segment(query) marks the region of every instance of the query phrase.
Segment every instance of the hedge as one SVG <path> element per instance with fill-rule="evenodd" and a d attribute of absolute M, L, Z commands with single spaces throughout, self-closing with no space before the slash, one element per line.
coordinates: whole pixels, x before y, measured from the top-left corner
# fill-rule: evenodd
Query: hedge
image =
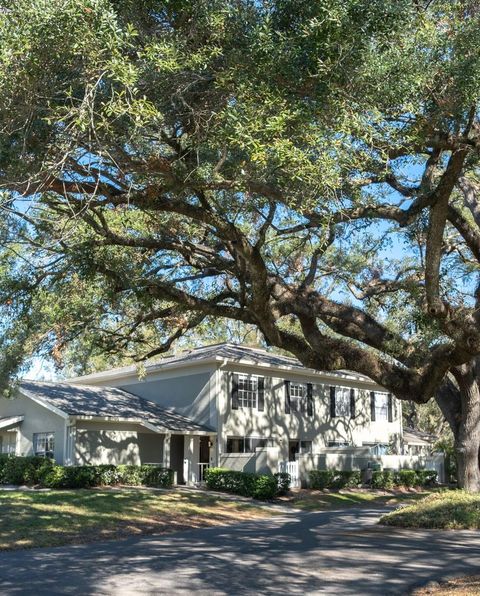
<path fill-rule="evenodd" d="M 372 480 L 371 484 L 372 488 L 381 489 L 390 489 L 396 486 L 403 486 L 407 487 L 420 486 L 431 486 L 436 483 L 437 476 L 437 472 L 430 470 L 418 470 L 404 469 L 395 472 L 390 470 L 376 471 L 372 471 Z M 318 470 L 314 470 L 309 473 L 309 486 L 313 489 L 331 489 L 352 488 L 362 484 L 362 473 L 358 471 Z"/>
<path fill-rule="evenodd" d="M 247 497 L 251 497 L 262 500 L 269 500 L 281 494 L 288 492 L 290 485 L 290 476 L 284 473 L 275 475 L 257 474 L 231 470 L 222 468 L 210 468 L 205 471 L 205 481 L 208 489 L 232 493 Z"/>
<path fill-rule="evenodd" d="M 319 470 L 315 470 L 310 472 L 309 477 L 309 484 L 311 489 L 321 489 L 330 488 L 334 489 L 349 488 L 353 488 L 359 486 L 362 481 L 360 471 Z"/>
<path fill-rule="evenodd" d="M 152 465 L 145 465 L 137 466 L 133 465 L 63 466 L 56 465 L 53 460 L 37 457 L 22 457 L 7 455 L 9 456 L 0 456 L 0 484 L 31 485 L 40 485 L 51 488 L 87 488 L 101 486 L 110 486 L 122 484 L 131 485 L 142 485 L 156 487 L 170 487 L 173 483 L 174 474 L 172 470 Z"/>

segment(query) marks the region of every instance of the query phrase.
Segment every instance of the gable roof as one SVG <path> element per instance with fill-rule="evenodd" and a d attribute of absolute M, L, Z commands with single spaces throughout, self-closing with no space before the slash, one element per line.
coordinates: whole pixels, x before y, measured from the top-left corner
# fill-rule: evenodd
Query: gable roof
<path fill-rule="evenodd" d="M 106 387 L 79 385 L 73 385 L 66 383 L 53 383 L 25 381 L 19 385 L 20 392 L 26 396 L 66 417 L 94 418 L 111 419 L 117 421 L 127 421 L 153 426 L 158 431 L 184 432 L 191 433 L 199 432 L 204 433 L 213 432 L 210 428 L 199 424 L 186 417 L 166 409 L 151 401 L 137 396 L 120 389 Z"/>
<path fill-rule="evenodd" d="M 415 444 L 431 444 L 438 440 L 438 438 L 436 435 L 432 434 L 408 427 L 404 427 L 403 432 L 403 438 L 406 443 Z"/>
<path fill-rule="evenodd" d="M 265 349 L 230 343 L 220 343 L 187 350 L 176 355 L 168 356 L 152 362 L 148 362 L 145 366 L 147 375 L 171 368 L 181 368 L 199 364 L 211 364 L 216 365 L 224 362 L 258 366 L 260 367 L 300 372 L 313 375 L 354 380 L 372 385 L 376 385 L 371 379 L 358 373 L 342 370 L 325 372 L 304 367 L 298 359 L 270 352 Z M 131 376 L 138 374 L 136 367 L 132 365 L 90 374 L 70 379 L 69 382 L 74 383 L 103 382 L 107 383 L 109 378 L 114 379 Z"/>

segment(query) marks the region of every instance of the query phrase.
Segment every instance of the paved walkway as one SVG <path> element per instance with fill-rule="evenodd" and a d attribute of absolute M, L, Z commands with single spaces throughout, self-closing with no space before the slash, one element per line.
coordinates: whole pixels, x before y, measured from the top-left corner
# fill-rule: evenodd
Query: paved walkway
<path fill-rule="evenodd" d="M 0 595 L 5 596 L 15 595 L 94 594 L 123 596 L 137 594 L 273 594 L 277 595 L 296 594 L 369 595 L 408 594 L 412 587 L 447 576 L 480 573 L 480 532 L 454 532 L 394 530 L 377 526 L 376 521 L 384 508 L 373 507 L 336 512 L 298 513 L 231 526 L 187 531 L 165 536 L 149 536 L 121 541 L 45 549 L 0 553 Z"/>

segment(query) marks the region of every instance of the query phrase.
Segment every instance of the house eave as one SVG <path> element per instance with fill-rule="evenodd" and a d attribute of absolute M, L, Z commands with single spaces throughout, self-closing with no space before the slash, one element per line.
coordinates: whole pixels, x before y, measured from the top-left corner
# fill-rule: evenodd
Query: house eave
<path fill-rule="evenodd" d="M 158 434 L 187 435 L 198 435 L 205 436 L 216 435 L 216 431 L 206 429 L 190 430 L 175 430 L 162 426 L 154 424 L 139 418 L 111 416 L 94 416 L 77 415 L 69 417 L 70 424 L 74 424 L 78 421 L 105 422 L 118 423 L 137 424 Z"/>

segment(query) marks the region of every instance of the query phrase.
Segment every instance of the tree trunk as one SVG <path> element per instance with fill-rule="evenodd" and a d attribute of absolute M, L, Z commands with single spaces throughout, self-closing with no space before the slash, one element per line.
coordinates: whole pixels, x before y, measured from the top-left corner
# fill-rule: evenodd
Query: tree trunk
<path fill-rule="evenodd" d="M 480 492 L 480 388 L 477 362 L 472 362 L 452 369 L 452 373 L 455 379 L 455 385 L 451 380 L 447 380 L 436 395 L 436 399 L 453 432 L 454 438 L 454 445 L 457 463 L 457 478 L 459 487 L 474 492 Z"/>

